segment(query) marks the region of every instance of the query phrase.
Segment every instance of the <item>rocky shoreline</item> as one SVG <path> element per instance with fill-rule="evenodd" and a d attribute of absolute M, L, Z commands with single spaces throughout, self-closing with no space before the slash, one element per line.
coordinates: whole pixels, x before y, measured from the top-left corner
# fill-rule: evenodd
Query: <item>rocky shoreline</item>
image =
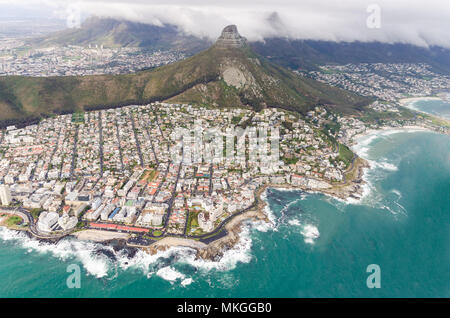
<path fill-rule="evenodd" d="M 167 237 L 153 243 L 147 247 L 138 247 L 152 255 L 162 252 L 174 247 L 187 247 L 196 250 L 196 254 L 197 258 L 213 261 L 220 259 L 226 251 L 231 249 L 239 243 L 244 223 L 261 221 L 270 223 L 268 216 L 265 212 L 265 208 L 267 204 L 261 197 L 267 188 L 278 189 L 298 190 L 313 193 L 321 193 L 332 197 L 339 200 L 343 200 L 347 201 L 348 199 L 359 200 L 364 196 L 364 186 L 366 183 L 364 179 L 365 170 L 370 168 L 369 162 L 362 158 L 356 156 L 351 168 L 346 173 L 346 179 L 344 182 L 331 184 L 329 189 L 316 189 L 288 184 L 265 184 L 256 190 L 255 198 L 257 199 L 256 207 L 248 211 L 233 218 L 225 227 L 226 235 L 213 241 L 208 244 L 192 239 L 171 237 Z M 415 127 L 403 127 L 403 129 L 415 129 L 430 130 L 428 127 L 413 126 Z M 357 138 L 371 132 L 367 131 L 363 134 L 354 136 L 352 145 Z M 100 240 L 104 243 L 121 239 L 115 238 L 111 240 Z M 380 130 L 389 129 L 402 129 L 398 127 L 386 127 Z M 137 247 L 129 244 L 127 246 L 134 248 Z"/>
<path fill-rule="evenodd" d="M 232 219 L 225 227 L 227 235 L 207 244 L 194 240 L 168 237 L 156 242 L 145 248 L 142 249 L 152 255 L 165 251 L 173 247 L 181 246 L 195 249 L 197 257 L 205 260 L 216 261 L 220 259 L 225 252 L 235 247 L 241 238 L 242 228 L 246 222 L 256 222 L 260 221 L 270 223 L 268 216 L 265 212 L 267 202 L 260 198 L 267 188 L 297 190 L 308 192 L 315 192 L 325 194 L 341 200 L 347 200 L 348 198 L 359 199 L 363 196 L 365 181 L 363 179 L 365 169 L 370 168 L 369 163 L 364 159 L 357 157 L 352 168 L 346 173 L 349 179 L 345 183 L 334 184 L 331 188 L 318 190 L 304 187 L 294 186 L 290 184 L 267 184 L 260 187 L 256 192 L 255 197 L 257 201 L 256 207 Z"/>
<path fill-rule="evenodd" d="M 315 189 L 287 184 L 266 184 L 258 188 L 255 193 L 256 203 L 255 207 L 250 210 L 236 216 L 229 221 L 224 227 L 225 235 L 207 244 L 197 240 L 193 239 L 170 237 L 166 237 L 153 243 L 147 247 L 140 247 L 127 243 L 127 239 L 131 236 L 127 233 L 121 233 L 89 229 L 69 234 L 77 239 L 112 245 L 116 248 L 122 249 L 134 249 L 139 248 L 152 255 L 162 252 L 174 247 L 187 247 L 196 250 L 196 257 L 206 260 L 215 261 L 220 259 L 226 251 L 230 250 L 238 244 L 241 238 L 242 228 L 246 222 L 263 222 L 270 223 L 268 216 L 265 212 L 267 202 L 261 197 L 267 188 L 278 189 L 286 189 L 325 194 L 341 200 L 346 200 L 350 198 L 358 199 L 362 197 L 364 181 L 363 178 L 365 169 L 370 167 L 367 161 L 357 156 L 350 169 L 346 173 L 346 182 L 331 184 L 329 189 Z M 47 239 L 39 238 L 26 231 L 28 236 L 49 243 L 56 243 L 62 238 L 52 239 Z"/>
<path fill-rule="evenodd" d="M 264 222 L 271 223 L 265 211 L 267 202 L 261 197 L 267 188 L 289 190 L 297 190 L 312 193 L 319 193 L 330 196 L 336 199 L 346 201 L 350 199 L 357 200 L 361 199 L 364 195 L 364 186 L 366 183 L 364 179 L 365 170 L 370 168 L 369 162 L 362 158 L 356 156 L 349 170 L 345 172 L 346 177 L 344 182 L 330 184 L 329 188 L 316 189 L 288 184 L 266 184 L 257 189 L 255 195 L 257 202 L 254 208 L 231 219 L 225 226 L 226 235 L 216 239 L 207 244 L 198 240 L 185 238 L 169 237 L 162 238 L 146 247 L 136 246 L 127 242 L 130 234 L 95 230 L 91 229 L 75 232 L 70 235 L 81 240 L 86 240 L 108 245 L 112 245 L 116 248 L 131 249 L 133 250 L 140 249 L 152 255 L 162 252 L 175 247 L 185 247 L 190 248 L 196 251 L 196 257 L 202 259 L 212 261 L 217 261 L 223 256 L 225 252 L 236 246 L 239 242 L 241 238 L 242 228 L 247 222 Z M 428 127 L 413 126 L 415 127 L 403 127 L 403 129 L 415 129 L 430 130 Z M 55 243 L 60 239 L 38 239 L 38 240 L 51 243 Z M 355 140 L 369 133 L 370 130 L 362 134 L 354 136 L 352 144 L 354 144 Z M 388 129 L 402 129 L 401 127 L 385 127 L 381 130 Z M 33 237 L 30 233 L 26 233 L 31 237 Z"/>

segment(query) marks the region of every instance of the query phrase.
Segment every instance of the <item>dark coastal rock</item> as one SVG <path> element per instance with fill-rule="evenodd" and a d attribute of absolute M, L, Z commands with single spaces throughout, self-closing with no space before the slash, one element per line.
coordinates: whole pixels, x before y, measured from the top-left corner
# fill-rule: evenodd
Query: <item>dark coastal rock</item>
<path fill-rule="evenodd" d="M 205 248 L 197 251 L 197 258 L 199 258 L 214 261 L 219 261 L 223 256 L 226 251 L 231 249 L 239 242 L 241 229 L 241 223 L 231 229 L 226 236 L 212 243 Z"/>
<path fill-rule="evenodd" d="M 100 249 L 96 249 L 94 253 L 96 255 L 103 255 L 109 258 L 110 260 L 114 261 L 118 260 L 117 259 L 114 253 L 110 250 L 102 248 L 98 248 Z"/>
<path fill-rule="evenodd" d="M 137 248 L 131 247 L 127 245 L 127 241 L 125 240 L 119 240 L 115 239 L 113 240 L 107 241 L 100 243 L 104 246 L 111 246 L 114 252 L 110 250 L 101 248 L 96 251 L 97 254 L 102 254 L 113 260 L 117 260 L 116 259 L 115 253 L 120 252 L 124 253 L 127 258 L 133 258 L 136 254 L 138 250 Z"/>

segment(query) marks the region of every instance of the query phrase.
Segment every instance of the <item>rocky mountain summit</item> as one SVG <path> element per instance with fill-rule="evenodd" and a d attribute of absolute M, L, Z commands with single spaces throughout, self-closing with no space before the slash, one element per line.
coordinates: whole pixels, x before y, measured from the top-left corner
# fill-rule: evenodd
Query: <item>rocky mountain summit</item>
<path fill-rule="evenodd" d="M 240 48 L 245 46 L 247 42 L 246 38 L 242 37 L 239 33 L 236 25 L 230 25 L 226 27 L 225 27 L 221 35 L 218 39 L 216 43 L 216 46 L 220 47 L 229 48 Z"/>

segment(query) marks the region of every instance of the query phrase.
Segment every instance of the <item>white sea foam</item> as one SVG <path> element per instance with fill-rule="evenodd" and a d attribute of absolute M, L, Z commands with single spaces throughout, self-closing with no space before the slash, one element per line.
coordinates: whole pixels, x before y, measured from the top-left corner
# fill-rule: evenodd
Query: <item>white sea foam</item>
<path fill-rule="evenodd" d="M 320 233 L 317 226 L 311 223 L 308 223 L 311 221 L 303 221 L 303 222 L 299 219 L 295 218 L 290 220 L 287 223 L 291 226 L 298 228 L 300 228 L 300 232 L 304 239 L 304 242 L 308 244 L 314 244 L 316 239 L 320 238 Z"/>
<path fill-rule="evenodd" d="M 400 198 L 398 199 L 402 198 L 402 196 L 400 192 L 401 191 L 399 191 L 396 189 L 392 189 L 391 192 L 395 194 Z"/>
<path fill-rule="evenodd" d="M 320 237 L 320 233 L 318 229 L 315 225 L 309 224 L 305 224 L 302 229 L 301 234 L 303 235 L 305 243 L 310 244 L 314 244 L 315 240 Z"/>
<path fill-rule="evenodd" d="M 386 160 L 382 160 L 378 162 L 375 162 L 375 166 L 385 170 L 392 171 L 397 171 L 398 169 L 398 168 L 395 164 L 387 162 Z"/>
<path fill-rule="evenodd" d="M 280 212 L 281 215 L 280 220 L 283 220 L 285 216 L 286 210 L 287 212 L 289 208 L 293 205 L 297 203 L 300 199 L 301 198 L 297 199 L 293 201 L 292 201 L 283 207 L 283 208 Z"/>
<path fill-rule="evenodd" d="M 251 233 L 252 225 L 250 222 L 246 222 L 243 227 L 240 237 L 239 241 L 234 247 L 230 249 L 225 251 L 223 255 L 219 260 L 215 261 L 206 260 L 198 258 L 195 258 L 194 254 L 186 255 L 180 261 L 188 264 L 200 270 L 205 271 L 215 270 L 222 271 L 228 271 L 234 269 L 238 263 L 248 263 L 251 261 L 252 257 L 251 251 L 252 243 Z"/>
<path fill-rule="evenodd" d="M 273 212 L 270 208 L 269 203 L 267 199 L 267 189 L 261 194 L 260 198 L 266 203 L 264 210 L 265 215 L 266 214 L 268 218 L 270 223 L 268 224 L 266 224 L 267 229 L 270 229 L 276 231 L 276 221 L 277 219 Z"/>
<path fill-rule="evenodd" d="M 108 270 L 109 266 L 107 257 L 101 254 L 97 254 L 96 252 L 99 247 L 99 245 L 95 243 L 80 241 L 68 238 L 61 240 L 55 244 L 51 243 L 43 242 L 30 238 L 26 234 L 0 227 L 0 238 L 5 241 L 15 240 L 20 246 L 28 251 L 32 250 L 44 254 L 50 254 L 59 259 L 66 261 L 73 258 L 81 262 L 87 273 L 98 278 L 104 277 L 108 275 Z M 103 248 L 112 250 L 110 247 L 100 246 Z"/>
<path fill-rule="evenodd" d="M 352 147 L 353 151 L 354 151 L 369 162 L 370 168 L 364 172 L 363 180 L 366 182 L 363 189 L 363 194 L 360 199 L 350 198 L 346 200 L 347 203 L 355 205 L 365 205 L 386 210 L 395 215 L 400 214 L 406 214 L 406 209 L 397 201 L 402 197 L 398 190 L 391 191 L 399 196 L 398 198 L 393 200 L 382 194 L 382 189 L 377 189 L 375 183 L 380 180 L 385 178 L 387 174 L 398 171 L 398 163 L 394 163 L 385 158 L 377 159 L 375 160 L 369 157 L 368 153 L 372 143 L 379 138 L 389 138 L 392 134 L 403 133 L 422 132 L 426 129 L 411 127 L 412 128 L 390 129 L 374 131 L 367 135 L 357 140 L 357 144 Z"/>
<path fill-rule="evenodd" d="M 275 223 L 269 219 L 270 222 L 262 221 L 253 221 L 252 228 L 260 232 L 277 231 L 277 229 Z"/>
<path fill-rule="evenodd" d="M 360 198 L 347 198 L 344 202 L 348 204 L 359 205 L 366 205 L 376 207 L 381 207 L 379 203 L 380 199 L 379 195 L 376 194 L 377 190 L 374 184 L 375 181 L 386 176 L 382 171 L 393 172 L 398 170 L 397 164 L 390 162 L 385 158 L 375 160 L 370 157 L 369 152 L 374 141 L 380 138 L 387 138 L 391 135 L 399 133 L 423 132 L 428 130 L 418 127 L 411 127 L 407 128 L 397 128 L 377 130 L 370 131 L 367 135 L 364 135 L 356 139 L 356 143 L 351 148 L 357 155 L 367 160 L 369 164 L 370 168 L 365 168 L 364 170 L 363 179 L 365 183 L 363 186 L 363 192 Z"/>
<path fill-rule="evenodd" d="M 182 286 L 186 286 L 192 283 L 192 279 L 184 274 L 176 271 L 172 265 L 177 264 L 187 264 L 205 273 L 212 270 L 227 271 L 235 268 L 238 263 L 248 263 L 252 260 L 251 250 L 252 244 L 251 229 L 267 231 L 266 222 L 256 222 L 246 221 L 243 226 L 239 241 L 233 248 L 226 251 L 220 259 L 213 261 L 196 258 L 196 250 L 186 247 L 173 247 L 167 250 L 151 255 L 139 249 L 131 259 L 124 250 L 114 251 L 113 247 L 86 241 L 80 241 L 70 238 L 64 239 L 55 244 L 38 241 L 29 237 L 23 233 L 0 227 L 0 239 L 7 241 L 16 241 L 18 245 L 29 251 L 35 251 L 39 253 L 48 253 L 57 258 L 64 261 L 75 259 L 80 262 L 89 275 L 99 278 L 118 277 L 117 269 L 125 270 L 138 269 L 150 279 L 154 274 L 171 282 L 179 280 Z M 101 249 L 105 250 L 116 260 L 111 260 L 106 256 L 98 252 Z M 167 265 L 159 269 L 160 264 Z"/>
<path fill-rule="evenodd" d="M 182 287 L 183 286 L 184 287 L 190 285 L 193 281 L 193 279 L 191 278 L 187 278 L 185 279 L 181 282 Z"/>
<path fill-rule="evenodd" d="M 267 199 L 267 190 L 268 190 L 266 187 L 265 191 L 262 192 L 260 196 L 260 198 L 264 201 L 268 200 Z"/>
<path fill-rule="evenodd" d="M 400 133 L 428 132 L 433 133 L 434 131 L 422 127 L 416 126 L 405 126 L 401 128 L 386 128 L 378 130 L 370 130 L 365 134 L 355 137 L 355 144 L 350 147 L 357 155 L 369 161 L 369 151 L 373 142 L 380 138 L 387 138 L 392 135 Z"/>
<path fill-rule="evenodd" d="M 369 155 L 368 156 L 369 149 L 370 151 L 370 146 L 374 140 L 375 141 L 378 137 L 379 139 L 379 133 L 372 133 L 356 139 L 357 143 L 351 147 L 352 150 L 361 157 L 367 159 Z"/>
<path fill-rule="evenodd" d="M 5 227 L 0 227 L 0 239 L 5 240 L 3 241 L 17 240 L 25 238 L 27 238 L 26 235 L 21 232 L 15 231 L 10 230 Z"/>
<path fill-rule="evenodd" d="M 252 228 L 258 230 L 258 225 L 262 227 L 264 222 L 256 222 L 246 221 L 243 226 L 239 241 L 233 248 L 226 250 L 221 258 L 214 261 L 201 259 L 196 257 L 196 250 L 186 247 L 173 247 L 167 250 L 157 252 L 154 256 L 143 251 L 138 250 L 134 257 L 130 259 L 125 256 L 120 257 L 120 255 L 116 256 L 122 270 L 133 268 L 139 269 L 150 278 L 155 272 L 157 276 L 172 282 L 175 276 L 184 280 L 180 283 L 185 286 L 189 285 L 191 282 L 188 278 L 182 277 L 175 273 L 175 269 L 170 266 L 176 263 L 181 264 L 187 264 L 201 272 L 206 273 L 212 270 L 227 271 L 234 269 L 238 263 L 248 263 L 252 260 L 251 249 L 252 245 L 251 232 Z M 154 268 L 162 262 L 171 264 L 160 269 Z"/>
<path fill-rule="evenodd" d="M 185 277 L 185 275 L 177 271 L 172 267 L 171 266 L 167 266 L 160 269 L 156 272 L 156 275 L 170 282 L 174 282 L 177 280 L 183 280 Z"/>
<path fill-rule="evenodd" d="M 293 220 L 289 220 L 288 223 L 290 225 L 296 226 L 300 226 L 301 224 L 300 220 L 296 219 L 291 219 Z"/>
<path fill-rule="evenodd" d="M 196 253 L 193 249 L 186 247 L 175 247 L 162 251 L 158 251 L 156 254 L 152 255 L 142 250 L 138 249 L 135 255 L 131 259 L 124 253 L 119 253 L 116 255 L 117 261 L 121 269 L 124 270 L 130 269 L 132 268 L 140 270 L 150 278 L 155 271 L 155 265 L 160 261 L 172 259 L 176 259 L 178 256 L 182 255 Z"/>
<path fill-rule="evenodd" d="M 397 197 L 398 198 L 394 200 L 395 205 L 399 208 L 395 210 L 396 211 L 390 210 L 393 214 L 397 215 L 398 214 L 406 215 L 407 211 L 404 206 L 399 203 L 399 202 L 402 198 L 402 196 L 401 192 L 396 189 L 392 189 L 391 192 L 395 194 Z"/>

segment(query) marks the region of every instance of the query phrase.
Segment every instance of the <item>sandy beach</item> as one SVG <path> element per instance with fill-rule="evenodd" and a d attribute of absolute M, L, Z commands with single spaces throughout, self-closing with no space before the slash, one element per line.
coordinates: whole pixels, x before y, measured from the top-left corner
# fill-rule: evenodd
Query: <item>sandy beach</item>
<path fill-rule="evenodd" d="M 401 106 L 422 114 L 426 115 L 439 121 L 446 123 L 447 128 L 450 122 L 448 118 L 435 114 L 418 109 L 414 104 L 415 102 L 420 101 L 431 101 L 429 100 L 441 101 L 449 103 L 450 101 L 450 94 L 443 96 L 418 97 L 414 98 L 409 98 L 401 99 L 400 98 L 399 103 Z"/>
<path fill-rule="evenodd" d="M 435 96 L 425 96 L 423 97 L 417 97 L 405 98 L 401 99 L 398 101 L 400 105 L 405 107 L 410 104 L 418 101 L 427 100 L 442 100 L 442 98 Z"/>
<path fill-rule="evenodd" d="M 353 135 L 351 143 L 347 146 L 351 147 L 357 144 L 359 139 L 366 137 L 370 135 L 382 132 L 393 131 L 405 132 L 424 131 L 433 132 L 434 130 L 430 128 L 421 126 L 413 125 L 415 126 L 390 127 L 386 126 L 387 127 L 382 127 L 378 129 L 369 129 L 359 134 Z"/>
<path fill-rule="evenodd" d="M 121 233 L 115 232 L 105 231 L 89 229 L 90 230 L 86 230 L 77 232 L 70 234 L 80 240 L 87 240 L 97 242 L 103 242 L 112 240 L 117 239 L 128 239 L 129 235 L 129 234 L 125 233 Z"/>

